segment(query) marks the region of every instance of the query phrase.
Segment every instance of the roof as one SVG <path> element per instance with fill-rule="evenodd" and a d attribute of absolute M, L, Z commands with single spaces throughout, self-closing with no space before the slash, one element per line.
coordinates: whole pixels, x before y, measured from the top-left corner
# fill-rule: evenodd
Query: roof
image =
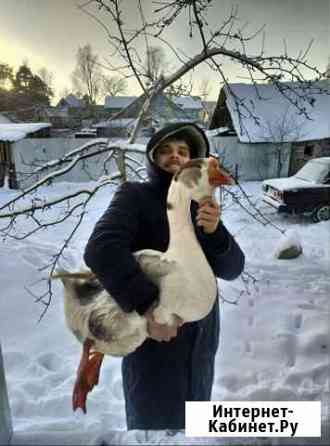
<path fill-rule="evenodd" d="M 295 100 L 298 96 L 293 96 L 292 89 L 301 94 L 303 98 L 308 97 L 314 101 L 313 106 L 302 98 L 298 99 L 299 105 L 305 107 L 309 120 L 304 115 L 272 84 L 262 84 L 256 86 L 252 84 L 231 84 L 224 87 L 226 95 L 226 104 L 231 116 L 232 122 L 240 142 L 286 142 L 316 140 L 330 137 L 329 115 L 330 105 L 330 81 L 313 82 L 308 89 L 308 94 L 302 90 L 301 84 L 295 83 L 283 83 L 283 88 L 287 87 L 286 94 Z M 234 100 L 233 94 L 237 96 L 240 103 L 240 115 L 238 112 L 237 101 Z M 329 93 L 319 93 L 319 87 Z M 253 117 L 244 107 L 248 107 L 253 113 Z M 255 122 L 254 117 L 258 117 L 259 125 Z"/>
<path fill-rule="evenodd" d="M 41 129 L 51 127 L 51 124 L 47 123 L 10 123 L 8 124 L 0 124 L 0 141 L 5 141 L 12 142 L 17 141 L 24 138 L 29 134 L 34 133 Z"/>
<path fill-rule="evenodd" d="M 184 109 L 196 109 L 201 110 L 203 107 L 202 103 L 201 98 L 194 96 L 173 96 L 169 98 L 177 105 Z"/>
<path fill-rule="evenodd" d="M 4 115 L 0 113 L 0 124 L 11 123 L 12 121 Z"/>
<path fill-rule="evenodd" d="M 326 164 L 330 164 L 330 157 L 317 157 L 319 158 L 314 158 L 309 161 L 324 163 Z"/>
<path fill-rule="evenodd" d="M 59 101 L 58 106 L 62 100 L 66 102 L 70 107 L 80 108 L 83 107 L 83 101 L 78 98 L 74 95 L 72 94 L 70 94 L 63 98 Z"/>
<path fill-rule="evenodd" d="M 122 109 L 126 107 L 132 103 L 136 98 L 137 100 L 137 96 L 106 96 L 105 99 L 104 108 L 109 108 Z"/>
<path fill-rule="evenodd" d="M 115 119 L 110 121 L 103 121 L 93 125 L 94 128 L 119 128 L 130 127 L 134 124 L 135 124 L 136 119 L 134 118 L 123 118 L 119 119 Z"/>
<path fill-rule="evenodd" d="M 198 109 L 198 110 L 203 108 L 201 99 L 199 97 L 187 96 L 172 96 L 167 98 L 175 103 L 175 104 L 183 109 Z M 132 103 L 138 97 L 134 96 L 105 96 L 105 102 L 104 107 L 107 108 L 123 109 Z"/>
<path fill-rule="evenodd" d="M 209 137 L 213 137 L 228 133 L 230 131 L 229 127 L 219 127 L 219 128 L 208 130 L 205 131 L 206 135 Z"/>

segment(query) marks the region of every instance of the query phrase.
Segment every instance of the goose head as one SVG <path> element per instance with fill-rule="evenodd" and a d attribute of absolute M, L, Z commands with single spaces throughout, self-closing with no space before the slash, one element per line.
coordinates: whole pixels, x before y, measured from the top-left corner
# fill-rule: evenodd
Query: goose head
<path fill-rule="evenodd" d="M 62 269 L 58 269 L 51 277 L 51 279 L 61 279 L 65 290 L 65 297 L 70 300 L 75 300 L 81 304 L 81 305 L 85 305 L 91 301 L 99 292 L 103 290 L 102 286 L 95 276 L 93 272 L 89 270 L 83 270 L 79 272 L 72 273 Z"/>
<path fill-rule="evenodd" d="M 197 158 L 189 161 L 183 165 L 173 178 L 173 182 L 180 183 L 186 189 L 189 196 L 192 200 L 197 201 L 197 202 L 208 196 L 212 196 L 214 189 L 222 185 L 234 185 L 235 181 L 229 172 L 221 166 L 217 160 L 213 157 L 208 158 Z"/>

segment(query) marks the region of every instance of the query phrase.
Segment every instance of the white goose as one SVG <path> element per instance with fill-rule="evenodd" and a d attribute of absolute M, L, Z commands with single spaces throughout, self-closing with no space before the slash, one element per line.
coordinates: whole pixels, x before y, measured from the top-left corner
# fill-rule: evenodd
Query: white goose
<path fill-rule="evenodd" d="M 204 197 L 211 196 L 216 186 L 234 184 L 234 180 L 219 164 L 215 158 L 192 159 L 182 167 L 172 180 L 167 197 L 167 212 L 170 234 L 169 246 L 166 252 L 146 249 L 133 253 L 145 274 L 159 287 L 159 302 L 153 313 L 156 322 L 171 325 L 175 317 L 179 316 L 185 323 L 203 319 L 213 307 L 217 292 L 216 280 L 196 237 L 190 214 L 190 200 L 200 201 Z M 98 383 L 99 372 L 104 354 L 123 356 L 133 351 L 143 343 L 148 336 L 146 319 L 135 312 L 125 313 L 99 283 L 92 272 L 69 273 L 62 270 L 55 274 L 52 278 L 61 278 L 65 288 L 64 297 L 65 316 L 68 327 L 83 345 L 83 350 L 73 394 L 73 411 L 80 407 L 85 413 L 87 393 Z"/>

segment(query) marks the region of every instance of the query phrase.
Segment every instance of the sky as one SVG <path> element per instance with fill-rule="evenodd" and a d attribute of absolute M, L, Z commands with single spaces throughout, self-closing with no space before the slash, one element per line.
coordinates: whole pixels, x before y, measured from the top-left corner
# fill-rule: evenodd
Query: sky
<path fill-rule="evenodd" d="M 90 43 L 102 62 L 109 60 L 117 62 L 111 55 L 111 49 L 101 26 L 77 7 L 85 2 L 78 0 L 0 0 L 0 61 L 16 67 L 26 59 L 33 70 L 37 70 L 44 66 L 54 74 L 54 86 L 57 98 L 64 89 L 71 87 L 70 75 L 75 65 L 75 57 L 78 47 Z M 265 50 L 274 54 L 283 53 L 283 41 L 285 40 L 288 52 L 296 56 L 300 50 L 304 50 L 312 39 L 313 43 L 308 60 L 322 71 L 326 68 L 329 55 L 330 7 L 329 0 L 247 0 L 215 0 L 211 11 L 209 25 L 213 28 L 224 20 L 233 6 L 238 6 L 238 12 L 242 25 L 246 23 L 245 31 L 251 33 L 266 24 Z M 201 50 L 196 37 L 189 39 L 186 14 L 180 16 L 176 25 L 171 27 L 165 40 L 191 55 Z M 193 83 L 196 89 L 201 79 L 207 78 L 213 82 L 209 100 L 216 100 L 219 89 L 219 81 L 215 74 L 210 72 L 204 65 L 194 73 Z M 133 27 L 137 19 L 134 7 L 135 0 L 123 0 L 122 6 L 126 24 Z M 237 65 L 224 63 L 225 71 L 231 82 L 246 82 Z M 142 0 L 147 18 L 152 16 L 157 3 L 150 0 Z M 259 36 L 247 45 L 253 54 L 260 49 L 261 37 Z M 138 94 L 137 84 L 130 80 L 128 94 Z M 171 70 L 176 64 L 167 53 L 167 65 Z M 145 51 L 141 48 L 142 58 Z"/>

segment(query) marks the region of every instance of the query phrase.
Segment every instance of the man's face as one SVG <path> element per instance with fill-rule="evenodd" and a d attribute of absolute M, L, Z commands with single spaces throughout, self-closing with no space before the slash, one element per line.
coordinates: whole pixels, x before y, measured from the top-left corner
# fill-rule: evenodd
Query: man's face
<path fill-rule="evenodd" d="M 155 161 L 158 166 L 164 170 L 170 173 L 175 174 L 180 168 L 183 164 L 190 160 L 190 149 L 186 142 L 182 140 L 165 140 L 156 150 L 155 157 Z"/>

